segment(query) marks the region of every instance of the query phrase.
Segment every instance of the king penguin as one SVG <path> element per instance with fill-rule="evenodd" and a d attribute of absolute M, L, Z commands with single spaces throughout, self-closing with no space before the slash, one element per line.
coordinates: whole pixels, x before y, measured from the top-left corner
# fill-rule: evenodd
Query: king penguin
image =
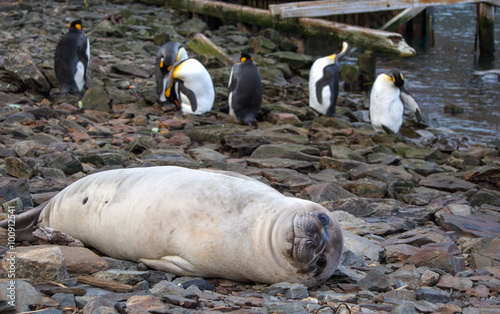
<path fill-rule="evenodd" d="M 181 108 L 183 114 L 191 114 L 200 115 L 210 111 L 213 105 L 215 97 L 215 91 L 211 77 L 209 73 L 203 65 L 196 59 L 190 58 L 176 62 L 173 66 L 171 70 L 164 79 L 164 83 L 165 97 L 170 101 L 174 103 Z"/>
<path fill-rule="evenodd" d="M 334 116 L 336 112 L 336 103 L 339 91 L 340 72 L 339 67 L 339 61 L 345 56 L 349 48 L 349 44 L 343 41 L 341 53 L 335 54 L 317 59 L 313 64 L 310 71 L 309 82 L 309 106 L 324 115 Z"/>
<path fill-rule="evenodd" d="M 188 55 L 184 47 L 179 43 L 173 41 L 169 41 L 158 48 L 155 64 L 155 75 L 157 86 L 157 93 L 159 101 L 162 102 L 168 101 L 165 96 L 164 84 L 163 84 L 165 77 L 169 73 L 173 66 L 176 62 L 184 60 L 188 58 Z"/>
<path fill-rule="evenodd" d="M 262 85 L 258 68 L 254 63 L 252 57 L 248 54 L 244 53 L 240 53 L 240 62 L 234 65 L 232 68 L 229 80 L 229 93 L 228 98 L 229 114 L 236 117 L 236 119 L 250 126 L 254 122 L 262 103 Z"/>
<path fill-rule="evenodd" d="M 370 97 L 370 117 L 371 123 L 375 131 L 390 134 L 397 134 L 403 122 L 404 110 L 404 105 L 408 106 L 415 115 L 417 121 L 421 122 L 421 112 L 418 104 L 414 98 L 404 87 L 404 78 L 399 69 L 393 68 L 386 74 L 380 74 L 376 79 L 373 85 Z"/>
<path fill-rule="evenodd" d="M 62 96 L 66 95 L 68 92 L 74 94 L 81 94 L 86 81 L 87 73 L 90 57 L 90 45 L 87 37 L 82 30 L 82 20 L 77 20 L 70 23 L 68 33 L 64 35 L 57 45 L 55 53 L 54 64 L 55 73 L 59 84 L 60 90 Z"/>

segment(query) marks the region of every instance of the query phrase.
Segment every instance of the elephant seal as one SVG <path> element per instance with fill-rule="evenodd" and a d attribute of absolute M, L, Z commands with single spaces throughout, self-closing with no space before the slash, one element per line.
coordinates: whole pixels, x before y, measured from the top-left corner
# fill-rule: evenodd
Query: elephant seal
<path fill-rule="evenodd" d="M 276 283 L 286 281 L 312 286 L 322 282 L 330 277 L 338 266 L 343 251 L 343 238 L 340 226 L 335 217 L 323 207 L 310 201 L 285 196 L 263 183 L 237 173 L 205 170 L 196 170 L 172 166 L 120 169 L 92 174 L 73 183 L 56 195 L 43 209 L 38 218 L 38 227 L 49 227 L 67 234 L 113 258 L 142 262 L 151 268 L 183 276 L 198 276 L 208 278 L 224 278 L 242 282 Z"/>

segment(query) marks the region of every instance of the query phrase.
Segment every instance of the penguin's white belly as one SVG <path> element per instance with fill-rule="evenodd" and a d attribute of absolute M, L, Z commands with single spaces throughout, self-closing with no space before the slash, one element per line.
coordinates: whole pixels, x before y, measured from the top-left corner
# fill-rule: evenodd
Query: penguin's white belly
<path fill-rule="evenodd" d="M 76 72 L 74 76 L 74 80 L 79 92 L 82 91 L 83 87 L 85 83 L 85 68 L 84 64 L 80 61 L 78 61 L 76 69 Z"/>
<path fill-rule="evenodd" d="M 397 133 L 403 122 L 403 114 L 404 108 L 400 98 L 400 92 L 399 88 L 391 87 L 380 90 L 373 88 L 370 99 L 370 118 L 372 125 L 376 131 L 385 132 L 382 126 L 390 129 L 395 133 Z"/>
<path fill-rule="evenodd" d="M 229 111 L 229 115 L 234 117 L 236 116 L 233 108 L 233 103 L 232 99 L 233 93 L 232 91 L 230 94 L 229 92 L 228 101 Z"/>
<path fill-rule="evenodd" d="M 182 111 L 186 114 L 202 114 L 207 112 L 211 110 L 215 97 L 215 91 L 212 82 L 211 78 L 208 72 L 205 71 L 197 73 L 193 73 L 193 75 L 189 77 L 189 80 L 184 80 L 184 86 L 188 89 L 194 92 L 197 104 L 197 109 L 193 112 L 190 101 L 188 97 L 182 93 L 180 93 Z"/>
<path fill-rule="evenodd" d="M 322 102 L 318 101 L 317 94 L 316 85 L 318 81 L 323 77 L 323 69 L 330 64 L 326 58 L 321 58 L 316 60 L 312 66 L 310 71 L 309 86 L 309 104 L 311 108 L 324 115 L 326 114 L 328 109 L 330 105 L 330 101 L 331 93 L 329 86 L 324 86 L 321 92 L 322 98 Z"/>

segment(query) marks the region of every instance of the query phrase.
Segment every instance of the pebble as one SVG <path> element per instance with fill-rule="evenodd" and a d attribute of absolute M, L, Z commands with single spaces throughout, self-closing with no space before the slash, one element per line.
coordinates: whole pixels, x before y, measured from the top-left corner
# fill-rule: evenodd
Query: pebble
<path fill-rule="evenodd" d="M 43 4 L 23 3 L 23 9 L 0 13 L 0 104 L 0 199 L 4 210 L 13 207 L 18 211 L 38 205 L 77 179 L 94 172 L 117 168 L 164 165 L 231 170 L 253 177 L 288 195 L 310 199 L 333 211 L 344 231 L 345 249 L 342 264 L 332 277 L 321 285 L 309 288 L 291 283 L 264 285 L 257 283 L 239 283 L 221 279 L 181 277 L 149 269 L 145 265 L 99 256 L 86 248 L 55 246 L 18 247 L 17 274 L 31 281 L 16 280 L 17 301 L 14 309 L 8 305 L 8 295 L 0 294 L 0 310 L 23 312 L 47 308 L 39 313 L 61 313 L 57 305 L 75 307 L 83 313 L 148 312 L 182 312 L 233 311 L 243 313 L 314 313 L 324 306 L 347 306 L 352 312 L 405 313 L 498 313 L 500 286 L 500 157 L 498 140 L 488 143 L 462 138 L 450 130 L 427 123 L 416 125 L 408 117 L 399 136 L 373 134 L 368 117 L 368 95 L 358 91 L 340 91 L 336 117 L 320 116 L 307 106 L 307 82 L 309 68 L 315 58 L 296 51 L 301 39 L 287 37 L 271 29 L 249 31 L 242 25 L 225 25 L 211 31 L 205 22 L 166 7 L 161 8 L 133 1 L 92 2 L 87 13 L 81 5 L 50 1 Z M 204 116 L 183 116 L 171 106 L 157 105 L 152 67 L 158 43 L 167 34 L 182 43 L 190 55 L 203 62 L 212 75 L 217 93 L 214 109 Z M 227 102 L 227 83 L 231 69 L 215 57 L 195 53 L 190 34 L 201 33 L 221 47 L 236 61 L 238 52 L 244 50 L 252 54 L 265 86 L 263 104 L 256 127 L 240 125 L 221 110 Z M 84 17 L 84 29 L 91 41 L 91 60 L 86 91 L 83 97 L 69 95 L 64 99 L 59 99 L 53 71 L 53 50 L 72 17 Z M 77 283 L 77 277 L 90 275 L 133 286 L 127 294 Z M 1 291 L 8 291 L 8 248 L 1 248 L 4 279 L 0 280 Z M 118 25 L 106 18 L 102 12 L 121 14 Z M 55 293 L 53 282 L 58 282 L 71 289 Z M 7 246 L 7 233 L 0 233 L 0 245 Z"/>

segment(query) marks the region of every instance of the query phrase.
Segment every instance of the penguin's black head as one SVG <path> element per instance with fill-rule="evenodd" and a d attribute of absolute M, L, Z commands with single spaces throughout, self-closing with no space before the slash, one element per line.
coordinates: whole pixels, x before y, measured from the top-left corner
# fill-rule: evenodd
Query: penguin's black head
<path fill-rule="evenodd" d="M 395 86 L 400 87 L 402 87 L 404 84 L 404 78 L 403 76 L 397 68 L 394 68 L 390 70 L 389 74 L 395 85 Z"/>
<path fill-rule="evenodd" d="M 243 62 L 247 60 L 253 60 L 253 59 L 249 54 L 241 52 L 240 55 L 240 62 Z"/>
<path fill-rule="evenodd" d="M 72 21 L 69 25 L 70 30 L 71 28 L 75 28 L 79 30 L 82 30 L 82 21 L 80 20 L 74 20 L 76 21 Z"/>

